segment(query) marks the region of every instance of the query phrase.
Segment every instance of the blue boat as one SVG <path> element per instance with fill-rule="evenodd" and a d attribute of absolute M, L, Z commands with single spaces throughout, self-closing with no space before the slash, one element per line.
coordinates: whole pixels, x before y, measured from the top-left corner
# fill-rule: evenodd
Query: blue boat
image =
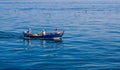
<path fill-rule="evenodd" d="M 64 31 L 61 32 L 56 29 L 55 28 L 55 32 L 51 33 L 47 33 L 44 29 L 41 33 L 37 34 L 36 33 L 32 34 L 30 29 L 27 31 L 23 32 L 25 40 L 26 39 L 47 39 L 58 40 L 62 39 L 62 37 L 64 33 Z"/>

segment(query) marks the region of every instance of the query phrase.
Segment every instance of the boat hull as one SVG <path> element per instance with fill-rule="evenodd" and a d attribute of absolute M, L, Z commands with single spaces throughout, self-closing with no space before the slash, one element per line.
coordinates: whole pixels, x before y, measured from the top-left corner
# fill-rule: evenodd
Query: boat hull
<path fill-rule="evenodd" d="M 64 31 L 59 34 L 55 33 L 48 33 L 45 35 L 41 35 L 37 34 L 37 35 L 32 34 L 28 34 L 24 32 L 24 38 L 27 39 L 62 39 L 62 37 L 64 33 Z"/>

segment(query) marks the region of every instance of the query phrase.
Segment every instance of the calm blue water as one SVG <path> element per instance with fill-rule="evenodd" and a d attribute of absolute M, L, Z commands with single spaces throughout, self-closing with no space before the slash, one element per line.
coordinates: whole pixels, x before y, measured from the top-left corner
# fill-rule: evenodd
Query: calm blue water
<path fill-rule="evenodd" d="M 0 2 L 0 70 L 8 70 L 6 69 L 13 70 L 49 70 L 47 69 L 54 70 L 107 70 L 119 70 L 120 68 L 120 4 L 94 4 L 96 3 L 90 4 L 84 4 L 77 2 L 71 3 L 73 2 L 35 2 L 31 3 L 25 2 Z M 66 31 L 63 37 L 63 40 L 59 42 L 48 40 L 24 40 L 23 37 L 22 32 L 28 28 L 32 28 L 33 32 L 40 32 L 43 28 L 49 31 L 57 27 L 58 28 Z"/>

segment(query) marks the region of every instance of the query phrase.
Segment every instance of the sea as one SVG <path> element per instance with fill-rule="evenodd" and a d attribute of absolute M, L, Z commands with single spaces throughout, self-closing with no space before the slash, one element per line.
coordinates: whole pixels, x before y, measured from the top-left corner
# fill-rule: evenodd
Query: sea
<path fill-rule="evenodd" d="M 92 3 L 70 2 L 18 2 L 12 2 L 8 1 L 10 2 L 0 2 L 0 70 L 120 70 L 120 4 L 118 3 Z M 62 40 L 58 41 L 52 40 L 38 40 L 40 39 L 34 40 L 36 39 L 25 40 L 23 36 L 23 32 L 27 30 L 29 28 L 31 28 L 33 33 L 39 33 L 44 29 L 48 32 L 52 32 L 56 28 L 61 31 L 65 30 Z"/>

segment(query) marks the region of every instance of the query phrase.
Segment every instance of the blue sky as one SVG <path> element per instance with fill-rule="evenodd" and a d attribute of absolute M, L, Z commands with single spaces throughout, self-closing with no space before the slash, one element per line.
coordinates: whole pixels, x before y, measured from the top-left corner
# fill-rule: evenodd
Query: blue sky
<path fill-rule="evenodd" d="M 120 0 L 0 0 L 0 2 L 75 2 L 88 3 L 120 3 Z"/>

